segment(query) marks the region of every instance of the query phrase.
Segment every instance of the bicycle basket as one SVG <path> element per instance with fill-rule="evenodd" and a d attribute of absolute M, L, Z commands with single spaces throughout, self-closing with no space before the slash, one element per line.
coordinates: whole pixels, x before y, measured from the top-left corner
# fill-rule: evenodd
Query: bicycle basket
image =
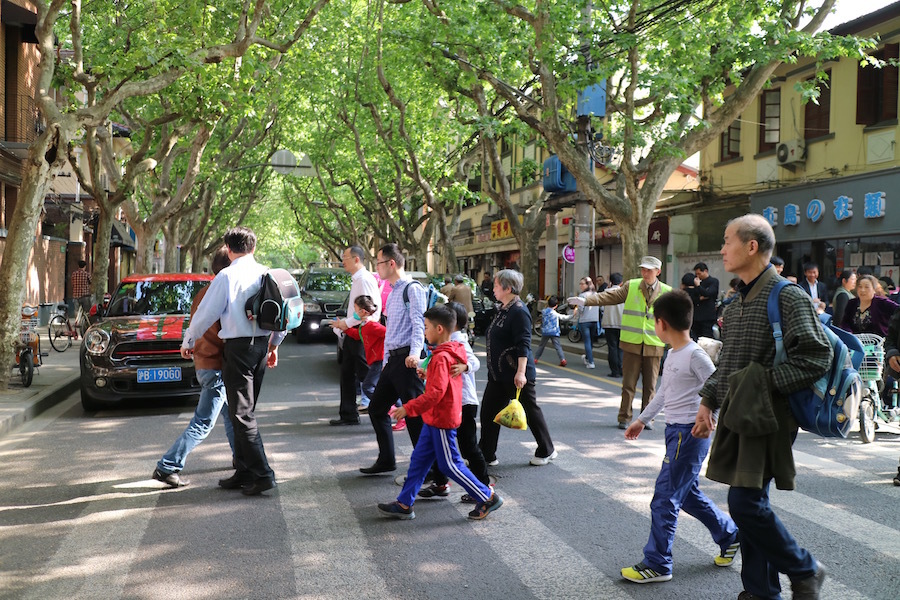
<path fill-rule="evenodd" d="M 875 334 L 865 333 L 856 334 L 863 347 L 865 355 L 858 371 L 861 378 L 865 381 L 880 381 L 882 377 L 885 353 L 883 347 L 884 338 Z"/>
<path fill-rule="evenodd" d="M 37 333 L 33 330 L 29 329 L 24 329 L 20 331 L 19 337 L 22 344 L 28 345 L 32 344 L 36 341 L 37 337 Z"/>

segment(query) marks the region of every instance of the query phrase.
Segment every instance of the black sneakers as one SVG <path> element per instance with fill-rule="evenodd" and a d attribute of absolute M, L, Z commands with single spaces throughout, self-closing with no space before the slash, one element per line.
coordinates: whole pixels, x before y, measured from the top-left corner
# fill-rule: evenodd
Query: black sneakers
<path fill-rule="evenodd" d="M 499 508 L 503 503 L 503 499 L 495 491 L 489 500 L 477 503 L 474 509 L 468 513 L 468 519 L 473 520 L 481 520 L 487 517 L 489 513 Z"/>
<path fill-rule="evenodd" d="M 402 520 L 410 520 L 415 518 L 415 514 L 411 506 L 408 508 L 404 508 L 396 501 L 389 503 L 378 503 L 378 510 L 381 515 L 387 517 Z"/>

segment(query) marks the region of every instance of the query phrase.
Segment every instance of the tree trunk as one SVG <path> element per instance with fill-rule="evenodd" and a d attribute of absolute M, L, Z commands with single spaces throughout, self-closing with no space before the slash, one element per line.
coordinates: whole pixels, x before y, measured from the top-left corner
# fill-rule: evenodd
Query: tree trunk
<path fill-rule="evenodd" d="M 59 124 L 51 124 L 43 134 L 30 146 L 28 157 L 24 164 L 23 180 L 17 203 L 12 216 L 0 265 L 0 390 L 6 390 L 12 370 L 8 367 L 14 363 L 15 346 L 18 341 L 21 319 L 21 308 L 25 295 L 29 260 L 33 248 L 42 205 L 55 174 L 65 161 L 65 147 L 69 137 L 66 130 Z"/>
<path fill-rule="evenodd" d="M 114 217 L 103 209 L 103 205 L 101 204 L 100 214 L 95 232 L 92 271 L 92 287 L 93 301 L 97 302 L 102 299 L 108 288 L 108 276 L 110 249 L 110 243 Z"/>

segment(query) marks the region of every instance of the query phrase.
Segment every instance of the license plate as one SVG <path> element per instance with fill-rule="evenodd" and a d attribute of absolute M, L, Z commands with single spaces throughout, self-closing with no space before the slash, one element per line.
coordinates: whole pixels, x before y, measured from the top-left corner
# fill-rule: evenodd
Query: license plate
<path fill-rule="evenodd" d="M 182 378 L 181 367 L 163 367 L 161 368 L 141 368 L 137 369 L 137 383 L 143 383 L 169 382 L 180 381 Z"/>

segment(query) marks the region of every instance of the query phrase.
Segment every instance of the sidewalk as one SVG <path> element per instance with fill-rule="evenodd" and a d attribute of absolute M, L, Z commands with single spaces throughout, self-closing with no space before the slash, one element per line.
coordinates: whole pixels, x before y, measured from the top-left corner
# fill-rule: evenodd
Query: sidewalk
<path fill-rule="evenodd" d="M 75 341 L 71 347 L 61 354 L 51 348 L 44 335 L 42 335 L 41 351 L 50 355 L 43 358 L 43 366 L 36 368 L 32 385 L 27 388 L 22 387 L 17 370 L 12 373 L 8 389 L 0 391 L 0 437 L 4 436 L 12 430 L 63 400 L 79 388 L 79 357 L 80 341 Z"/>

